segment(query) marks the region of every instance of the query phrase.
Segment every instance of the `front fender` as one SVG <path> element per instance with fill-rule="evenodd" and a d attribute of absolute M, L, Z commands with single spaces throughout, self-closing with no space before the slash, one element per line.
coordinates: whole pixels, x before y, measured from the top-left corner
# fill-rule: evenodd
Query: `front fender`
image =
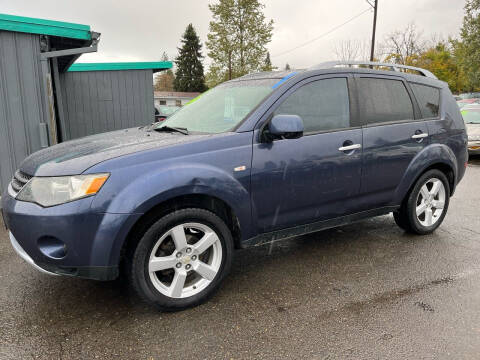
<path fill-rule="evenodd" d="M 451 149 L 447 146 L 442 144 L 433 144 L 426 147 L 413 158 L 403 176 L 395 192 L 394 199 L 394 204 L 400 204 L 417 179 L 425 170 L 433 165 L 441 163 L 450 167 L 454 174 L 454 187 L 457 182 L 458 163 L 455 155 Z"/>
<path fill-rule="evenodd" d="M 108 213 L 123 214 L 144 214 L 158 204 L 178 196 L 196 194 L 208 195 L 220 199 L 230 206 L 238 219 L 242 230 L 251 228 L 251 213 L 249 192 L 247 187 L 249 183 L 248 179 L 249 171 L 237 178 L 222 169 L 206 164 L 184 163 L 177 165 L 173 164 L 169 166 L 143 173 L 132 180 L 127 174 L 129 170 L 125 169 L 111 174 L 112 183 L 98 194 L 92 206 L 95 210 Z M 122 181 L 123 177 L 130 181 Z"/>

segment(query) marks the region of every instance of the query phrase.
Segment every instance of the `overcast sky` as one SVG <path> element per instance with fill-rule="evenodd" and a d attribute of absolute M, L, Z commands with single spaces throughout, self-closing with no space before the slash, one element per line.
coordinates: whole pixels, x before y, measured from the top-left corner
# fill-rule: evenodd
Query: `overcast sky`
<path fill-rule="evenodd" d="M 0 12 L 10 14 L 87 24 L 94 30 L 102 33 L 99 51 L 94 54 L 82 55 L 79 62 L 158 61 L 165 50 L 171 57 L 176 55 L 179 40 L 186 26 L 190 23 L 194 25 L 203 43 L 206 39 L 211 16 L 207 4 L 214 1 L 200 0 L 131 0 L 127 1 L 121 0 L 0 0 Z M 266 17 L 275 21 L 273 38 L 268 47 L 271 53 L 273 65 L 283 67 L 287 62 L 297 68 L 306 67 L 335 58 L 334 47 L 340 41 L 349 39 L 368 40 L 371 35 L 373 13 L 369 11 L 317 41 L 288 53 L 279 55 L 305 42 L 320 36 L 370 7 L 365 0 L 264 0 Z M 379 0 L 379 8 L 377 28 L 377 38 L 380 42 L 389 33 L 395 30 L 404 28 L 409 22 L 414 22 L 427 38 L 434 34 L 445 37 L 458 36 L 463 16 L 464 0 Z"/>

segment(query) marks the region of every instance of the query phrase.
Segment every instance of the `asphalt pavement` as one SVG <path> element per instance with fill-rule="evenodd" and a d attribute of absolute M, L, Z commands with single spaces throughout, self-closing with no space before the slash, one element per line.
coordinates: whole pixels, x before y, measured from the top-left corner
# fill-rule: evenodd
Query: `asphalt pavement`
<path fill-rule="evenodd" d="M 480 359 L 480 159 L 475 159 L 468 167 L 465 178 L 458 187 L 443 225 L 434 234 L 422 237 L 405 234 L 395 224 L 391 215 L 377 218 L 269 245 L 237 252 L 231 274 L 217 295 L 204 305 L 178 313 L 160 313 L 145 305 L 120 282 L 98 282 L 62 277 L 53 277 L 37 272 L 15 254 L 10 245 L 5 231 L 0 230 L 0 359 L 313 359 Z"/>

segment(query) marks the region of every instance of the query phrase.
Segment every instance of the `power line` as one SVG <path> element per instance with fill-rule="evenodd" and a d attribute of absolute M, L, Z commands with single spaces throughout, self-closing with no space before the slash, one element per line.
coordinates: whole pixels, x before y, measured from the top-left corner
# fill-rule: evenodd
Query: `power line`
<path fill-rule="evenodd" d="M 323 37 L 333 32 L 338 29 L 347 24 L 369 11 L 371 11 L 371 9 L 365 9 L 365 10 L 359 13 L 353 17 L 341 24 L 318 36 L 291 49 L 278 54 L 271 56 L 274 57 L 278 57 L 286 54 L 298 49 L 318 40 Z"/>

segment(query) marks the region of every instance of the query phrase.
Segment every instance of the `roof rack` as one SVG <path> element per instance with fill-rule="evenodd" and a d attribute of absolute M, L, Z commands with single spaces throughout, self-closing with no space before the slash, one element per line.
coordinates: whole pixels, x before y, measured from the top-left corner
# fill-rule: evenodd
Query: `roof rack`
<path fill-rule="evenodd" d="M 416 71 L 420 73 L 423 76 L 430 78 L 437 79 L 435 75 L 429 71 L 421 68 L 410 66 L 397 64 L 376 62 L 364 61 L 331 61 L 325 62 L 313 66 L 309 69 L 324 69 L 331 68 L 339 66 L 348 66 L 350 67 L 354 65 L 380 66 L 389 68 L 393 71 L 400 72 L 400 69 L 406 69 Z"/>

